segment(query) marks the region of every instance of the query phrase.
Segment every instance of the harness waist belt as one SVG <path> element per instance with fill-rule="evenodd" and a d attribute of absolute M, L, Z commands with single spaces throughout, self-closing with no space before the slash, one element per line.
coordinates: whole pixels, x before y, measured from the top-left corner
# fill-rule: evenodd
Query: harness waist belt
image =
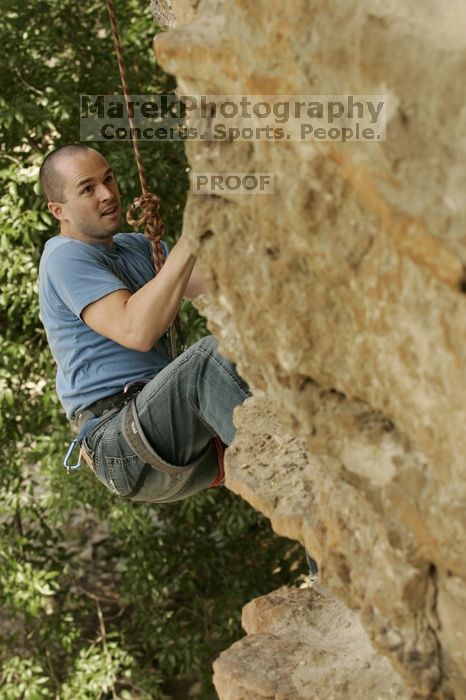
<path fill-rule="evenodd" d="M 130 398 L 134 393 L 138 393 L 146 383 L 143 381 L 135 383 L 126 390 L 118 393 L 98 400 L 73 417 L 71 421 L 79 432 L 84 424 L 89 420 L 101 416 L 109 410 L 120 409 Z"/>

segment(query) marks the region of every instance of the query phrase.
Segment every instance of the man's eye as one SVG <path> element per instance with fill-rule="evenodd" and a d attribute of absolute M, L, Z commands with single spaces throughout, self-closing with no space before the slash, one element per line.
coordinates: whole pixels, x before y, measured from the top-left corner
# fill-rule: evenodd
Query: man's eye
<path fill-rule="evenodd" d="M 92 186 L 88 185 L 90 186 L 86 186 L 82 191 L 82 194 L 86 193 L 90 193 L 92 190 Z"/>
<path fill-rule="evenodd" d="M 111 181 L 113 180 L 113 176 L 114 175 L 110 174 L 105 178 L 107 182 Z"/>

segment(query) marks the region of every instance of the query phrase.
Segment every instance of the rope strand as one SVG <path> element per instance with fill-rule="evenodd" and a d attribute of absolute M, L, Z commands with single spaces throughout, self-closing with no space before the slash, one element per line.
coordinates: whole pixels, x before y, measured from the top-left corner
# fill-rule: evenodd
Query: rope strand
<path fill-rule="evenodd" d="M 121 82 L 127 110 L 130 127 L 130 134 L 135 156 L 142 192 L 141 196 L 135 198 L 129 207 L 125 218 L 129 224 L 136 227 L 144 226 L 145 235 L 151 240 L 154 265 L 156 275 L 160 271 L 164 263 L 165 259 L 160 242 L 166 232 L 160 212 L 160 200 L 157 195 L 148 191 L 146 178 L 134 120 L 134 116 L 130 99 L 130 93 L 120 39 L 115 9 L 113 0 L 107 0 L 107 4 Z M 178 313 L 177 313 L 167 333 L 167 340 L 169 352 L 173 359 L 187 347 L 187 337 Z M 176 333 L 180 348 L 178 354 L 176 346 Z M 139 217 L 135 214 L 140 209 Z"/>
<path fill-rule="evenodd" d="M 132 106 L 130 103 L 130 94 L 121 44 L 120 40 L 115 8 L 113 0 L 107 0 L 112 33 L 115 47 L 121 83 L 123 90 L 130 126 L 130 133 L 136 159 L 141 188 L 143 195 L 147 195 L 147 186 L 139 143 L 135 135 L 135 123 L 134 123 Z"/>

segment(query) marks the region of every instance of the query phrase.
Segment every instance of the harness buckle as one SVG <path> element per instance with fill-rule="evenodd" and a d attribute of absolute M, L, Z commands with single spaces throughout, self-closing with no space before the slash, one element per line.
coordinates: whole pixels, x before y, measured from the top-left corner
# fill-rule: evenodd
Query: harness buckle
<path fill-rule="evenodd" d="M 136 380 L 128 382 L 124 385 L 123 392 L 125 394 L 129 392 L 132 387 L 136 387 L 140 386 L 139 390 L 143 389 L 141 388 L 151 380 L 147 379 L 145 380 Z"/>
<path fill-rule="evenodd" d="M 69 446 L 68 450 L 64 459 L 63 465 L 66 470 L 68 475 L 73 471 L 78 470 L 81 466 L 81 451 L 79 454 L 79 458 L 77 464 L 69 464 L 69 460 L 75 448 L 78 443 L 77 439 L 73 439 Z"/>

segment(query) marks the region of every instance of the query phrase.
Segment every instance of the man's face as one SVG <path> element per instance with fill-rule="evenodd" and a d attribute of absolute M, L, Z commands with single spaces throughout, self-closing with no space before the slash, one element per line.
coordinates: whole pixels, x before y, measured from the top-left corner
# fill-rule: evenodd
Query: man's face
<path fill-rule="evenodd" d="M 91 243 L 101 242 L 111 246 L 113 234 L 118 231 L 121 221 L 121 213 L 119 189 L 112 171 L 108 163 L 102 155 L 93 149 L 58 160 L 57 169 L 62 178 L 64 199 L 64 203 L 49 203 L 49 208 L 60 221 L 62 234 Z"/>

